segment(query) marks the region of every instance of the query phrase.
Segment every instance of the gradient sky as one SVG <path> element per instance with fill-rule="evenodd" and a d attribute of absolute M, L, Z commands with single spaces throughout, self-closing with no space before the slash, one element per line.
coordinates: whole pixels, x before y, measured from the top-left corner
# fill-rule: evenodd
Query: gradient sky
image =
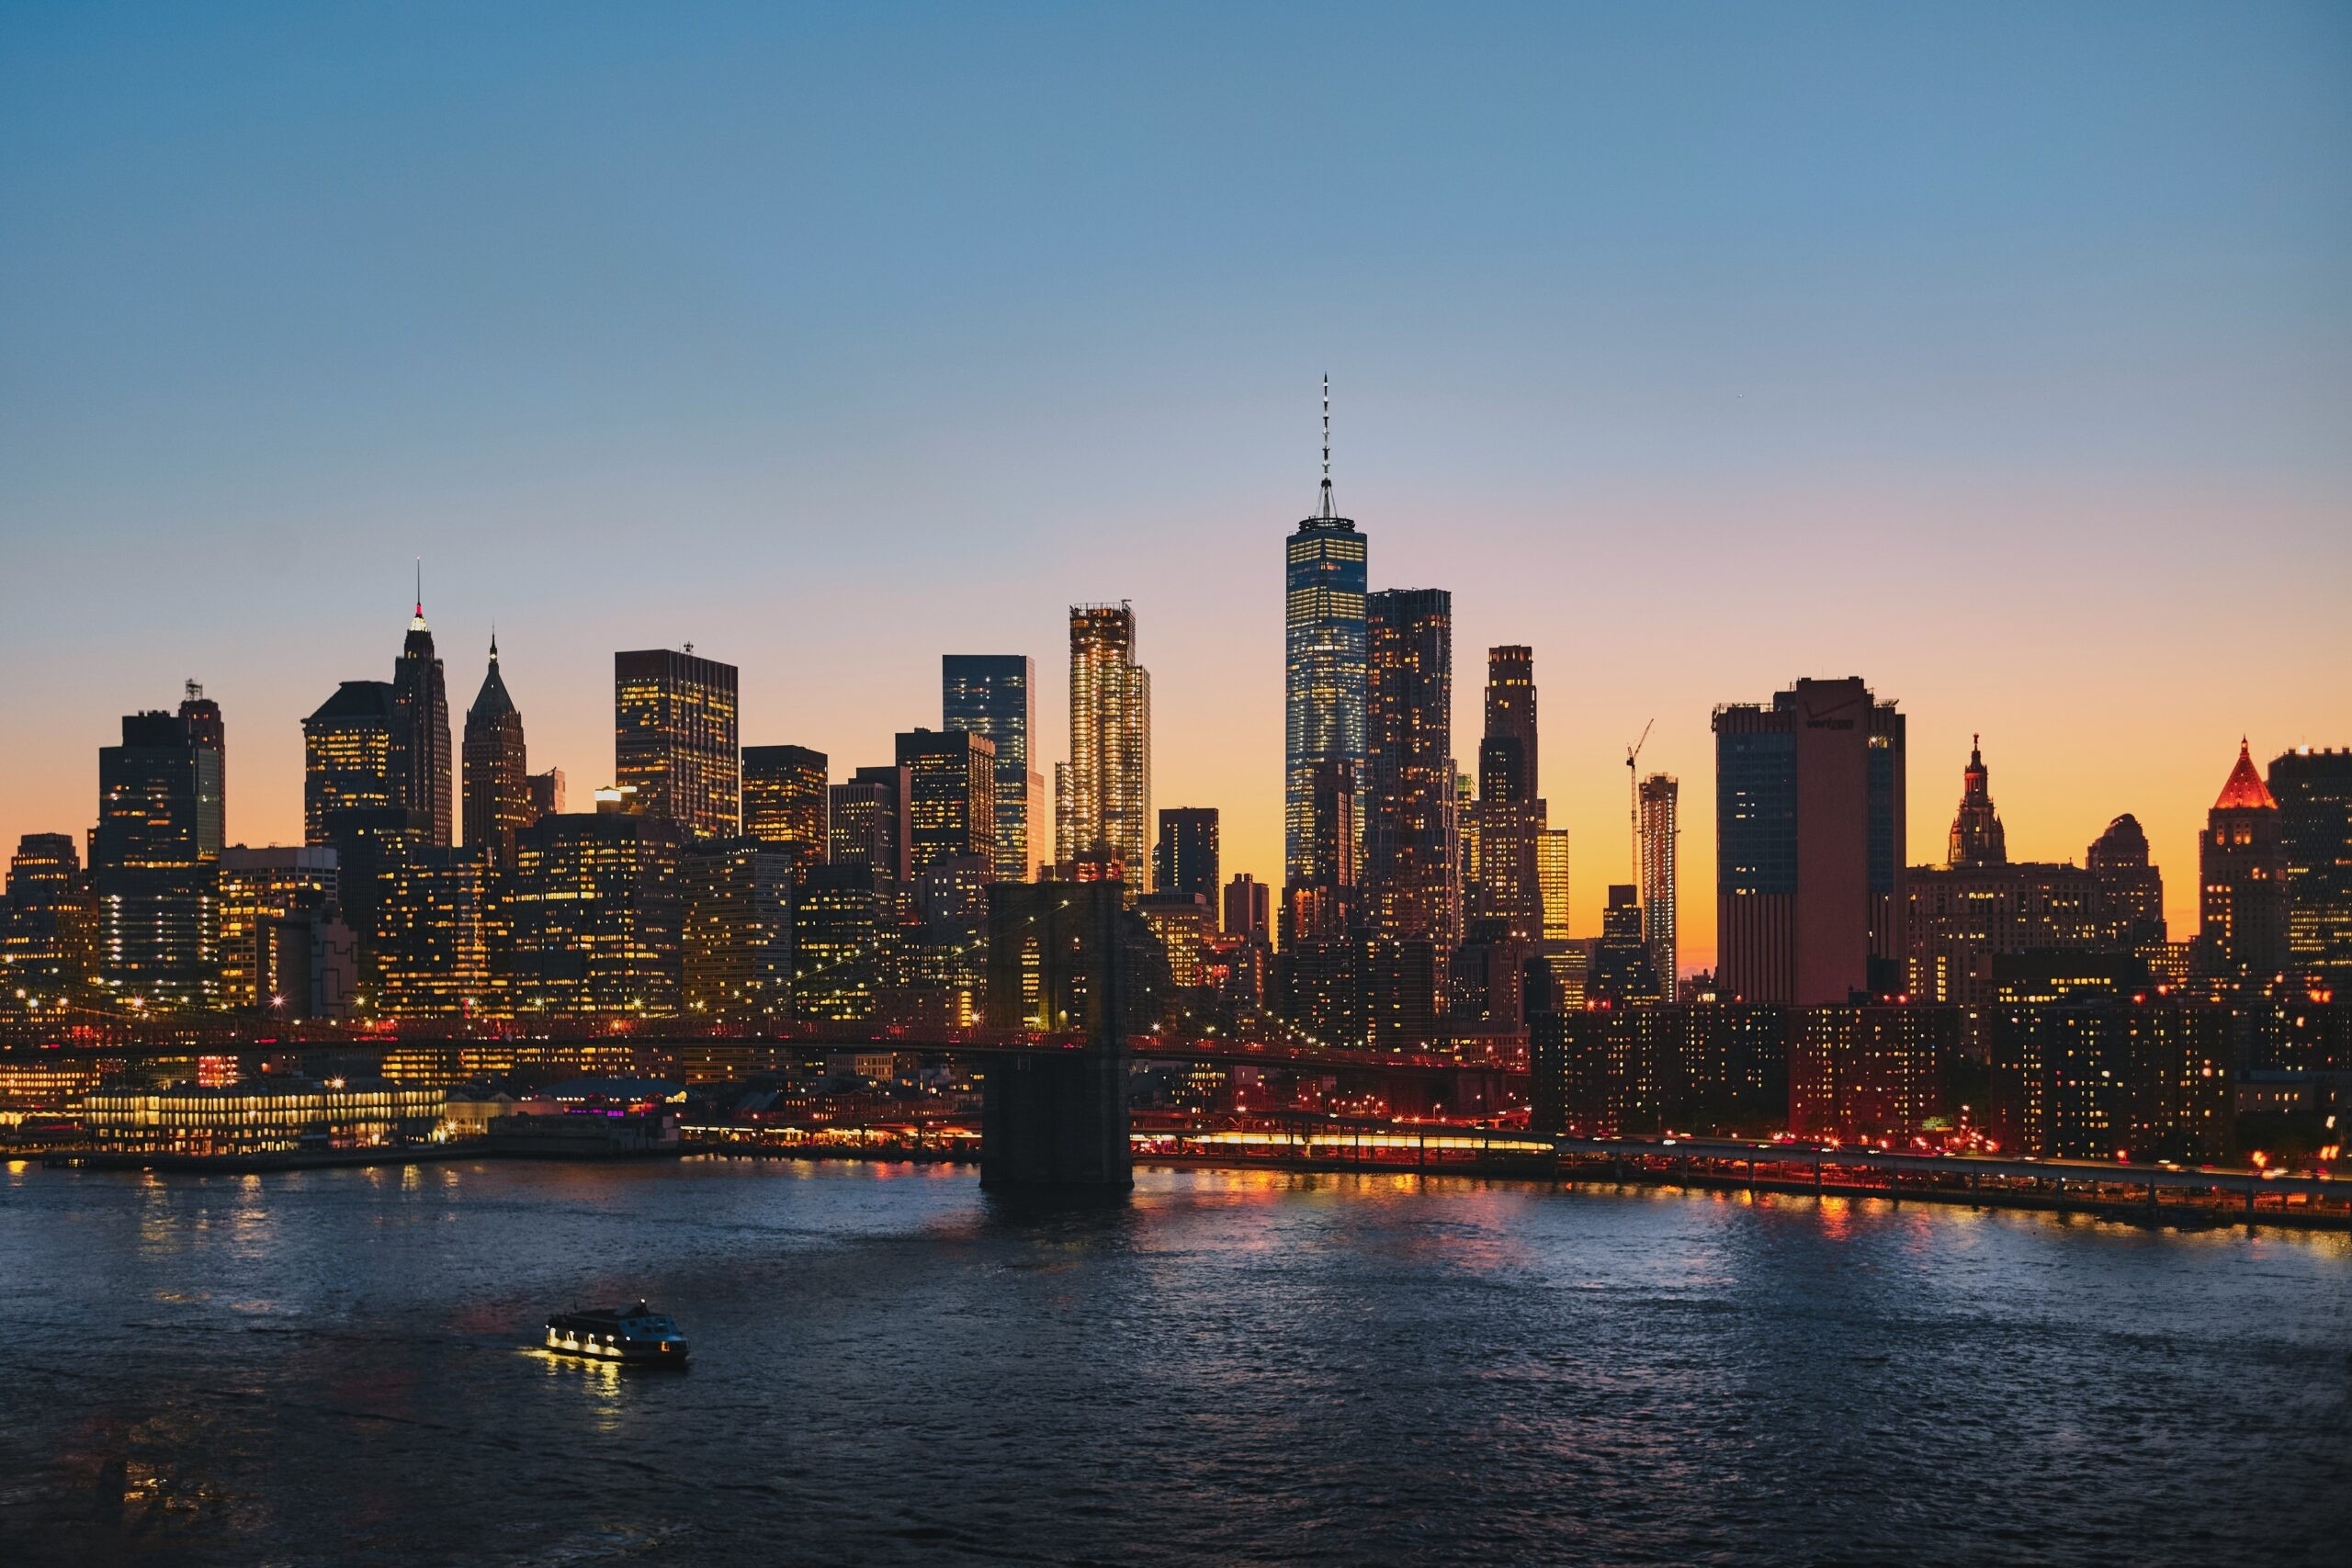
<path fill-rule="evenodd" d="M 2247 732 L 2258 753 L 2352 739 L 2352 6 L 2327 5 L 844 6 L 17 4 L 0 17 L 0 840 L 94 819 L 96 747 L 197 676 L 226 709 L 232 840 L 300 840 L 301 717 L 344 678 L 389 676 L 417 557 L 460 715 L 494 618 L 536 767 L 562 766 L 578 798 L 611 773 L 610 651 L 686 641 L 742 667 L 744 741 L 816 745 L 843 775 L 937 710 L 942 651 L 1028 651 L 1042 666 L 1040 759 L 1064 756 L 1064 606 L 1129 597 L 1156 691 L 1156 804 L 1221 807 L 1227 868 L 1280 875 L 1282 539 L 1315 500 L 1317 377 L 1334 378 L 1337 494 L 1369 534 L 1372 583 L 1454 591 L 1458 755 L 1472 762 L 1486 645 L 1533 644 L 1553 819 L 1573 829 L 1578 931 L 1626 866 L 1624 745 L 1656 717 L 1645 761 L 1682 777 L 1684 964 L 1713 957 L 1712 708 L 1812 675 L 1863 674 L 1910 715 L 1911 860 L 1939 860 L 1971 731 L 1982 730 L 2013 855 L 2070 859 L 2122 810 L 2149 827 L 2178 935 L 2194 930 L 2196 829 Z"/>

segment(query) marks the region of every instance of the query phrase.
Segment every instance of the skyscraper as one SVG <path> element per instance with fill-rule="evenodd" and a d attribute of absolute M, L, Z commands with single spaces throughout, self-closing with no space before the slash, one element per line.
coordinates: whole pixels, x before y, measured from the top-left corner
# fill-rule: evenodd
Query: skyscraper
<path fill-rule="evenodd" d="M 1367 541 L 1351 520 L 1336 515 L 1330 475 L 1329 378 L 1324 384 L 1323 471 L 1317 513 L 1300 522 L 1285 546 L 1285 886 L 1309 886 L 1315 879 L 1311 864 L 1318 837 L 1317 801 L 1331 793 L 1317 789 L 1317 768 L 1328 762 L 1338 762 L 1361 776 L 1365 752 Z"/>
<path fill-rule="evenodd" d="M 42 997 L 85 992 L 97 979 L 98 910 L 72 834 L 58 833 L 24 834 L 8 870 L 6 929 L 0 931 L 0 951 L 5 951 L 7 973 L 15 983 Z"/>
<path fill-rule="evenodd" d="M 421 591 L 391 681 L 394 716 L 389 767 L 394 806 L 429 816 L 428 844 L 446 848 L 453 842 L 452 747 L 445 674 L 421 606 Z"/>
<path fill-rule="evenodd" d="M 910 789 L 908 767 L 895 765 L 858 768 L 850 781 L 831 787 L 829 862 L 834 865 L 863 867 L 885 891 L 911 879 L 911 855 L 904 813 Z"/>
<path fill-rule="evenodd" d="M 1456 817 L 1456 771 L 1451 742 L 1451 596 L 1443 590 L 1392 590 L 1369 596 L 1366 615 L 1368 788 L 1363 810 L 1365 910 L 1369 928 L 1383 938 L 1431 941 L 1447 953 L 1461 941 L 1463 914 Z"/>
<path fill-rule="evenodd" d="M 215 877 L 221 842 L 220 752 L 212 742 L 219 733 L 170 712 L 150 711 L 123 716 L 120 743 L 99 752 L 99 811 L 92 854 L 93 881 L 98 902 L 101 982 L 106 989 L 143 1008 L 183 1009 L 207 1004 L 214 982 Z"/>
<path fill-rule="evenodd" d="M 1046 807 L 1044 779 L 1035 767 L 1032 743 L 1035 720 L 1034 660 L 1024 655 L 950 655 L 942 656 L 943 728 L 984 734 L 995 746 L 997 774 L 997 840 L 994 868 L 996 880 L 1027 881 L 1034 865 L 1043 857 Z"/>
<path fill-rule="evenodd" d="M 529 784 L 523 721 L 503 681 L 494 634 L 490 644 L 488 667 L 481 686 L 467 714 L 463 744 L 463 843 L 469 852 L 485 852 L 499 865 L 511 866 L 515 834 L 537 819 Z"/>
<path fill-rule="evenodd" d="M 2221 974 L 2264 981 L 2283 970 L 2289 953 L 2288 859 L 2278 806 L 2252 762 L 2248 747 L 2242 739 L 2241 754 L 2210 812 L 2207 829 L 2200 835 L 2200 941 L 2206 961 Z"/>
<path fill-rule="evenodd" d="M 1892 701 L 1877 702 L 1861 678 L 1801 682 L 1766 706 L 1733 704 L 1716 709 L 1719 988 L 1748 1001 L 1815 1005 L 1847 1002 L 1855 993 L 1898 988 L 1904 942 L 1905 723 Z"/>
<path fill-rule="evenodd" d="M 2297 970 L 2316 973 L 2339 985 L 2352 983 L 2352 749 L 2314 750 L 2303 747 L 2278 756 L 2268 766 L 2268 787 L 2279 808 L 2281 835 L 2287 861 L 2289 911 L 2289 961 Z"/>
<path fill-rule="evenodd" d="M 1219 816 L 1216 807 L 1163 808 L 1159 813 L 1159 835 L 1156 850 L 1152 887 L 1153 892 L 1198 895 L 1213 908 L 1219 893 Z"/>
<path fill-rule="evenodd" d="M 340 813 L 356 809 L 382 810 L 395 807 L 391 756 L 398 719 L 393 687 L 389 682 L 346 681 L 303 721 L 305 746 L 305 842 L 315 847 L 334 841 L 333 818 Z"/>
<path fill-rule="evenodd" d="M 1239 873 L 1226 885 L 1223 899 L 1223 931 L 1226 935 L 1261 944 L 1272 942 L 1271 890 L 1249 873 Z"/>
<path fill-rule="evenodd" d="M 1989 775 L 1981 755 L 1981 736 L 1973 736 L 1971 756 L 1963 775 L 1963 795 L 1949 834 L 1948 864 L 1954 869 L 2004 865 L 2007 861 L 2004 829 L 1989 794 Z"/>
<path fill-rule="evenodd" d="M 519 834 L 507 916 L 512 931 L 507 1006 L 516 1014 L 668 1013 L 675 1010 L 680 992 L 684 905 L 680 884 L 683 829 L 672 819 L 612 807 L 594 812 L 549 815 Z"/>
<path fill-rule="evenodd" d="M 1565 944 L 1570 941 L 1570 862 L 1568 829 L 1545 829 L 1538 840 L 1538 863 L 1544 922 L 1541 939 L 1547 944 Z"/>
<path fill-rule="evenodd" d="M 616 784 L 635 788 L 641 811 L 678 822 L 693 838 L 734 837 L 740 831 L 741 784 L 738 735 L 737 671 L 734 666 L 694 655 L 691 645 L 683 652 L 658 649 L 616 653 Z"/>
<path fill-rule="evenodd" d="M 1536 690 L 1532 680 L 1532 650 L 1522 645 L 1491 648 L 1485 697 L 1485 733 L 1479 750 L 1478 798 L 1476 806 L 1477 887 L 1469 895 L 1476 914 L 1502 921 L 1510 938 L 1531 942 L 1540 939 L 1544 919 L 1538 843 L 1546 825 L 1546 809 L 1538 795 Z"/>
<path fill-rule="evenodd" d="M 209 749 L 220 758 L 220 835 L 223 845 L 227 842 L 226 819 L 225 728 L 219 703 L 206 696 L 202 683 L 191 679 L 185 682 L 183 700 L 178 710 L 180 718 L 188 725 L 190 735 L 197 744 Z"/>
<path fill-rule="evenodd" d="M 1677 860 L 1679 783 L 1672 775 L 1657 772 L 1644 779 L 1637 788 L 1640 890 L 1643 934 L 1664 1000 L 1674 1000 L 1678 958 L 1677 909 Z"/>
<path fill-rule="evenodd" d="M 799 745 L 745 747 L 742 752 L 742 832 L 747 837 L 790 852 L 796 869 L 804 869 L 825 859 L 828 839 L 829 760 L 826 754 Z"/>
<path fill-rule="evenodd" d="M 1062 778 L 1067 799 L 1057 829 L 1057 860 L 1065 863 L 1103 851 L 1118 862 L 1131 888 L 1141 884 L 1150 845 L 1150 699 L 1148 672 L 1135 662 L 1136 622 L 1130 604 L 1077 604 L 1070 608 L 1069 692 L 1070 761 Z"/>
<path fill-rule="evenodd" d="M 997 772 L 992 744 L 986 737 L 965 731 L 935 731 L 920 728 L 896 736 L 896 757 L 908 780 L 906 818 L 911 874 L 919 877 L 937 862 L 953 857 L 978 856 L 992 863 L 996 843 L 994 819 Z"/>

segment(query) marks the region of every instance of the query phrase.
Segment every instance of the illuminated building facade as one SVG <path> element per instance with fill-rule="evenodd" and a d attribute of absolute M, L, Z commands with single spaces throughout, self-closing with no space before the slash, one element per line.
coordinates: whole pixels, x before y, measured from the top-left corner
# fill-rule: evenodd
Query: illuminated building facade
<path fill-rule="evenodd" d="M 379 870 L 373 945 L 374 973 L 366 1001 L 369 1010 L 385 1017 L 460 1016 L 503 1010 L 492 992 L 491 952 L 493 919 L 492 869 L 487 859 L 443 847 L 417 844 L 393 856 Z"/>
<path fill-rule="evenodd" d="M 911 858 L 904 809 L 910 791 L 909 769 L 895 765 L 857 769 L 850 781 L 831 787 L 829 859 L 832 864 L 865 868 L 884 886 L 902 885 L 911 879 Z"/>
<path fill-rule="evenodd" d="M 1451 595 L 1443 590 L 1396 590 L 1372 594 L 1367 601 L 1367 795 L 1363 804 L 1364 870 L 1363 912 L 1368 931 L 1390 940 L 1431 942 L 1449 953 L 1461 940 L 1463 914 L 1455 768 L 1451 742 Z"/>
<path fill-rule="evenodd" d="M 1316 846 L 1329 837 L 1316 812 L 1330 794 L 1317 785 L 1318 772 L 1327 764 L 1339 764 L 1360 781 L 1365 755 L 1367 541 L 1351 520 L 1336 515 L 1329 471 L 1329 389 L 1326 382 L 1322 479 L 1317 513 L 1300 522 L 1285 545 L 1285 816 L 1284 886 L 1317 886 Z"/>
<path fill-rule="evenodd" d="M 687 1012 L 718 1018 L 756 1019 L 789 1014 L 792 979 L 792 907 L 796 858 L 790 848 L 750 840 L 694 847 L 684 856 L 681 874 L 684 909 L 682 958 L 684 1006 Z"/>
<path fill-rule="evenodd" d="M 381 810 L 395 807 L 391 757 L 397 717 L 393 685 L 380 681 L 347 681 L 304 720 L 305 761 L 305 842 L 315 847 L 334 841 L 333 819 L 349 810 Z"/>
<path fill-rule="evenodd" d="M 1220 887 L 1219 813 L 1213 807 L 1164 808 L 1159 813 L 1159 835 L 1155 852 L 1152 889 L 1155 893 L 1193 894 L 1214 905 Z"/>
<path fill-rule="evenodd" d="M 1189 989 L 1203 984 L 1203 955 L 1215 931 L 1215 919 L 1208 897 L 1200 894 L 1178 891 L 1157 891 L 1136 899 L 1136 911 L 1164 948 L 1173 985 Z"/>
<path fill-rule="evenodd" d="M 685 829 L 667 818 L 615 810 L 547 817 L 518 836 L 516 863 L 506 912 L 511 945 L 507 1009 L 516 1016 L 674 1011 L 678 1003 L 683 912 L 679 874 Z"/>
<path fill-rule="evenodd" d="M 445 674 L 419 597 L 391 682 L 394 714 L 389 770 L 393 805 L 430 818 L 426 840 L 430 847 L 446 848 L 454 842 L 452 747 Z"/>
<path fill-rule="evenodd" d="M 559 768 L 552 768 L 543 773 L 528 774 L 526 780 L 530 803 L 529 820 L 535 822 L 540 818 L 562 813 L 566 808 L 566 782 L 564 773 Z"/>
<path fill-rule="evenodd" d="M 825 859 L 828 845 L 829 759 L 825 753 L 796 745 L 745 747 L 742 752 L 742 833 L 747 837 L 787 852 L 795 866 L 804 868 Z"/>
<path fill-rule="evenodd" d="M 793 1012 L 800 1019 L 823 1021 L 857 1021 L 873 1018 L 880 993 L 890 981 L 897 930 L 886 895 L 870 866 L 839 863 L 809 868 L 796 889 L 792 916 Z"/>
<path fill-rule="evenodd" d="M 1719 989 L 1751 1001 L 1832 1004 L 1899 987 L 1904 942 L 1905 720 L 1892 702 L 1876 701 L 1862 680 L 1802 681 L 1769 705 L 1734 705 L 1716 708 Z"/>
<path fill-rule="evenodd" d="M 1542 938 L 1548 948 L 1565 945 L 1570 941 L 1570 862 L 1568 829 L 1545 829 L 1537 840 L 1539 886 L 1542 898 L 1544 921 Z"/>
<path fill-rule="evenodd" d="M 298 1018 L 312 1016 L 315 1010 L 308 979 L 311 925 L 338 905 L 339 860 L 333 847 L 230 847 L 222 850 L 218 865 L 216 955 L 220 973 L 215 1005 L 226 1011 Z M 298 969 L 290 948 L 298 940 L 304 950 Z M 289 979 L 299 982 L 290 992 L 286 986 Z"/>
<path fill-rule="evenodd" d="M 2230 1008 L 2152 998 L 2101 998 L 1997 1009 L 1990 1033 L 1992 1121 L 2003 1151 L 2047 1158 L 2222 1160 L 2231 1157 L 2235 1108 L 2233 1023 Z"/>
<path fill-rule="evenodd" d="M 217 727 L 209 735 L 181 714 L 153 710 L 123 716 L 120 744 L 99 750 L 99 817 L 93 842 L 92 878 L 99 913 L 100 981 L 106 990 L 138 1009 L 177 1010 L 208 1005 L 215 980 L 215 877 L 221 843 L 220 751 L 216 749 Z"/>
<path fill-rule="evenodd" d="M 2297 972 L 2318 976 L 2337 986 L 2352 986 L 2352 749 L 2301 749 L 2279 755 L 2269 764 L 2267 786 L 2278 806 L 2288 881 L 2288 962 Z"/>
<path fill-rule="evenodd" d="M 1485 699 L 1485 732 L 1479 747 L 1476 802 L 1462 808 L 1466 895 L 1472 914 L 1502 921 L 1510 938 L 1527 941 L 1541 939 L 1543 914 L 1539 843 L 1546 824 L 1546 807 L 1539 794 L 1536 696 L 1531 649 L 1512 644 L 1490 649 Z"/>
<path fill-rule="evenodd" d="M 496 640 L 492 637 L 484 680 L 466 716 L 461 759 L 463 778 L 463 841 L 465 848 L 502 867 L 512 867 L 515 835 L 539 817 L 532 797 L 522 717 L 503 680 Z"/>
<path fill-rule="evenodd" d="M 23 834 L 9 866 L 6 919 L 0 925 L 0 952 L 11 988 L 23 987 L 35 998 L 86 993 L 96 982 L 98 967 L 98 918 L 96 902 L 72 835 L 59 833 Z"/>
<path fill-rule="evenodd" d="M 1531 1012 L 1532 1124 L 1537 1131 L 1600 1136 L 1673 1132 L 1698 1134 L 1752 1134 L 1780 1127 L 1787 1114 L 1789 1014 L 1783 1008 L 1742 1004 L 1669 1005 L 1652 1002 L 1573 1007 L 1562 1004 Z"/>
<path fill-rule="evenodd" d="M 944 655 L 942 661 L 943 728 L 979 734 L 990 739 L 996 759 L 996 840 L 994 880 L 1027 881 L 1046 850 L 1045 785 L 1032 748 L 1035 727 L 1035 665 L 1025 655 Z"/>
<path fill-rule="evenodd" d="M 1672 1000 L 1678 975 L 1677 854 L 1679 833 L 1679 783 L 1673 776 L 1659 772 L 1641 781 L 1637 790 L 1637 833 L 1643 933 L 1662 999 Z"/>
<path fill-rule="evenodd" d="M 616 707 L 616 784 L 634 787 L 644 813 L 674 821 L 692 838 L 730 838 L 739 835 L 742 800 L 738 731 L 738 672 L 734 666 L 695 655 L 690 647 L 684 652 L 665 649 L 625 651 L 615 654 Z"/>
<path fill-rule="evenodd" d="M 2279 807 L 2251 761 L 2249 750 L 2242 740 L 2241 754 L 2209 814 L 2207 829 L 2200 834 L 2200 946 L 2205 963 L 2217 974 L 2256 981 L 2267 980 L 2284 970 L 2289 950 L 2288 860 Z"/>
<path fill-rule="evenodd" d="M 1075 604 L 1069 610 L 1069 706 L 1070 758 L 1066 769 L 1057 770 L 1057 863 L 1071 863 L 1103 851 L 1124 866 L 1126 881 L 1138 884 L 1150 850 L 1151 731 L 1149 675 L 1135 660 L 1137 625 L 1130 604 Z"/>
<path fill-rule="evenodd" d="M 1789 1129 L 1799 1135 L 1905 1142 L 1951 1111 L 1949 1088 L 1959 1055 L 1962 1021 L 1959 1010 L 1940 1006 L 1852 1004 L 1799 1010 L 1794 1016 L 1790 1050 Z"/>
<path fill-rule="evenodd" d="M 992 743 L 985 736 L 967 731 L 936 731 L 922 728 L 896 736 L 896 761 L 907 778 L 906 823 L 910 874 L 919 876 L 938 861 L 953 857 L 980 856 L 993 865 L 997 851 L 995 822 L 997 772 Z"/>
<path fill-rule="evenodd" d="M 427 1137 L 441 1117 L 446 1091 L 437 1087 L 406 1086 L 378 1080 L 332 1084 L 300 1081 L 219 1088 L 180 1086 L 156 1090 L 102 1086 L 85 1096 L 81 1111 L 82 1124 L 98 1145 L 108 1149 L 198 1154 L 290 1150 L 319 1140 L 336 1147 L 367 1146 Z"/>

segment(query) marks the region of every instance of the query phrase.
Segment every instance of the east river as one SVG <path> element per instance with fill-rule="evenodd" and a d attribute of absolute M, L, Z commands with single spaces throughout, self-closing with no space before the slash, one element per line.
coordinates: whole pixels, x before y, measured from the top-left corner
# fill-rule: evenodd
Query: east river
<path fill-rule="evenodd" d="M 66 1172 L 17 1165 L 0 1172 L 0 1562 L 267 1564 L 1612 1562 L 2352 1562 L 2352 1249 L 2342 1235 L 2146 1231 L 2080 1219 L 1951 1208 L 1414 1179 L 1145 1171 L 1126 1205 L 1040 1211 L 984 1197 L 968 1168 L 700 1160 L 630 1167 L 492 1163 L 212 1179 Z M 696 1349 L 682 1376 L 576 1363 L 534 1348 L 548 1311 L 645 1295 L 680 1317 Z"/>

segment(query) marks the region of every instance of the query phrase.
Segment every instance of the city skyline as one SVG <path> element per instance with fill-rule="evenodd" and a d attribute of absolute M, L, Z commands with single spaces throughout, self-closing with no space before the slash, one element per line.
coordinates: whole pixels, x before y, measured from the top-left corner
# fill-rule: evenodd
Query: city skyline
<path fill-rule="evenodd" d="M 41 241 L 0 259 L 0 499 L 17 589 L 0 635 L 14 681 L 0 694 L 0 841 L 88 825 L 98 747 L 193 676 L 223 705 L 235 750 L 232 840 L 299 842 L 300 722 L 336 679 L 382 679 L 419 554 L 434 633 L 470 682 L 494 623 L 536 767 L 563 769 L 576 801 L 612 778 L 609 698 L 595 672 L 618 649 L 695 645 L 741 669 L 744 745 L 799 744 L 864 766 L 936 713 L 942 653 L 1017 653 L 1037 661 L 1035 759 L 1065 759 L 1067 605 L 1128 597 L 1150 628 L 1156 798 L 1220 807 L 1226 863 L 1281 886 L 1283 704 L 1278 544 L 1318 507 L 1318 378 L 1333 377 L 1333 482 L 1370 544 L 1370 588 L 1443 587 L 1454 600 L 1456 749 L 1478 734 L 1477 650 L 1530 645 L 1546 678 L 1542 795 L 1572 836 L 1574 929 L 1591 935 L 1622 863 L 1623 749 L 1656 719 L 1643 764 L 1683 780 L 1681 963 L 1703 968 L 1713 950 L 1711 705 L 1853 673 L 1902 704 L 1920 779 L 1939 778 L 1984 734 L 2018 859 L 2069 860 L 2124 811 L 2146 827 L 2178 928 L 2216 757 L 2341 743 L 2348 729 L 2351 347 L 2333 105 L 2352 35 L 2339 13 L 2290 7 L 2119 28 L 2049 17 L 2019 51 L 1891 16 L 1862 26 L 1869 73 L 1780 19 L 1721 18 L 1709 28 L 1515 11 L 1504 29 L 1351 12 L 1343 71 L 1403 94 L 1424 80 L 1465 116 L 1326 121 L 1295 112 L 1329 45 L 1329 17 L 1232 17 L 1247 52 L 1136 15 L 1078 39 L 1017 17 L 944 20 L 933 51 L 886 61 L 816 23 L 707 15 L 649 39 L 586 28 L 551 57 L 536 33 L 488 18 L 417 25 L 443 47 L 413 54 L 356 17 L 260 50 L 253 14 L 157 19 L 139 57 L 67 11 L 12 18 L 0 190 Z M 670 130 L 580 109 L 639 82 L 679 115 Z M 1230 100 L 1202 137 L 1168 135 L 1204 78 Z M 921 611 L 918 636 L 874 637 L 881 592 Z M 181 155 L 221 171 L 217 190 L 166 201 Z M 1939 859 L 1940 809 L 1911 816 L 1905 860 Z M 854 129 L 822 154 L 800 145 L 804 113 Z M 999 61 L 1001 96 L 945 61 Z M 1280 241 L 1311 210 L 1333 244 Z M 1523 62 L 1575 60 L 1575 93 Z"/>

